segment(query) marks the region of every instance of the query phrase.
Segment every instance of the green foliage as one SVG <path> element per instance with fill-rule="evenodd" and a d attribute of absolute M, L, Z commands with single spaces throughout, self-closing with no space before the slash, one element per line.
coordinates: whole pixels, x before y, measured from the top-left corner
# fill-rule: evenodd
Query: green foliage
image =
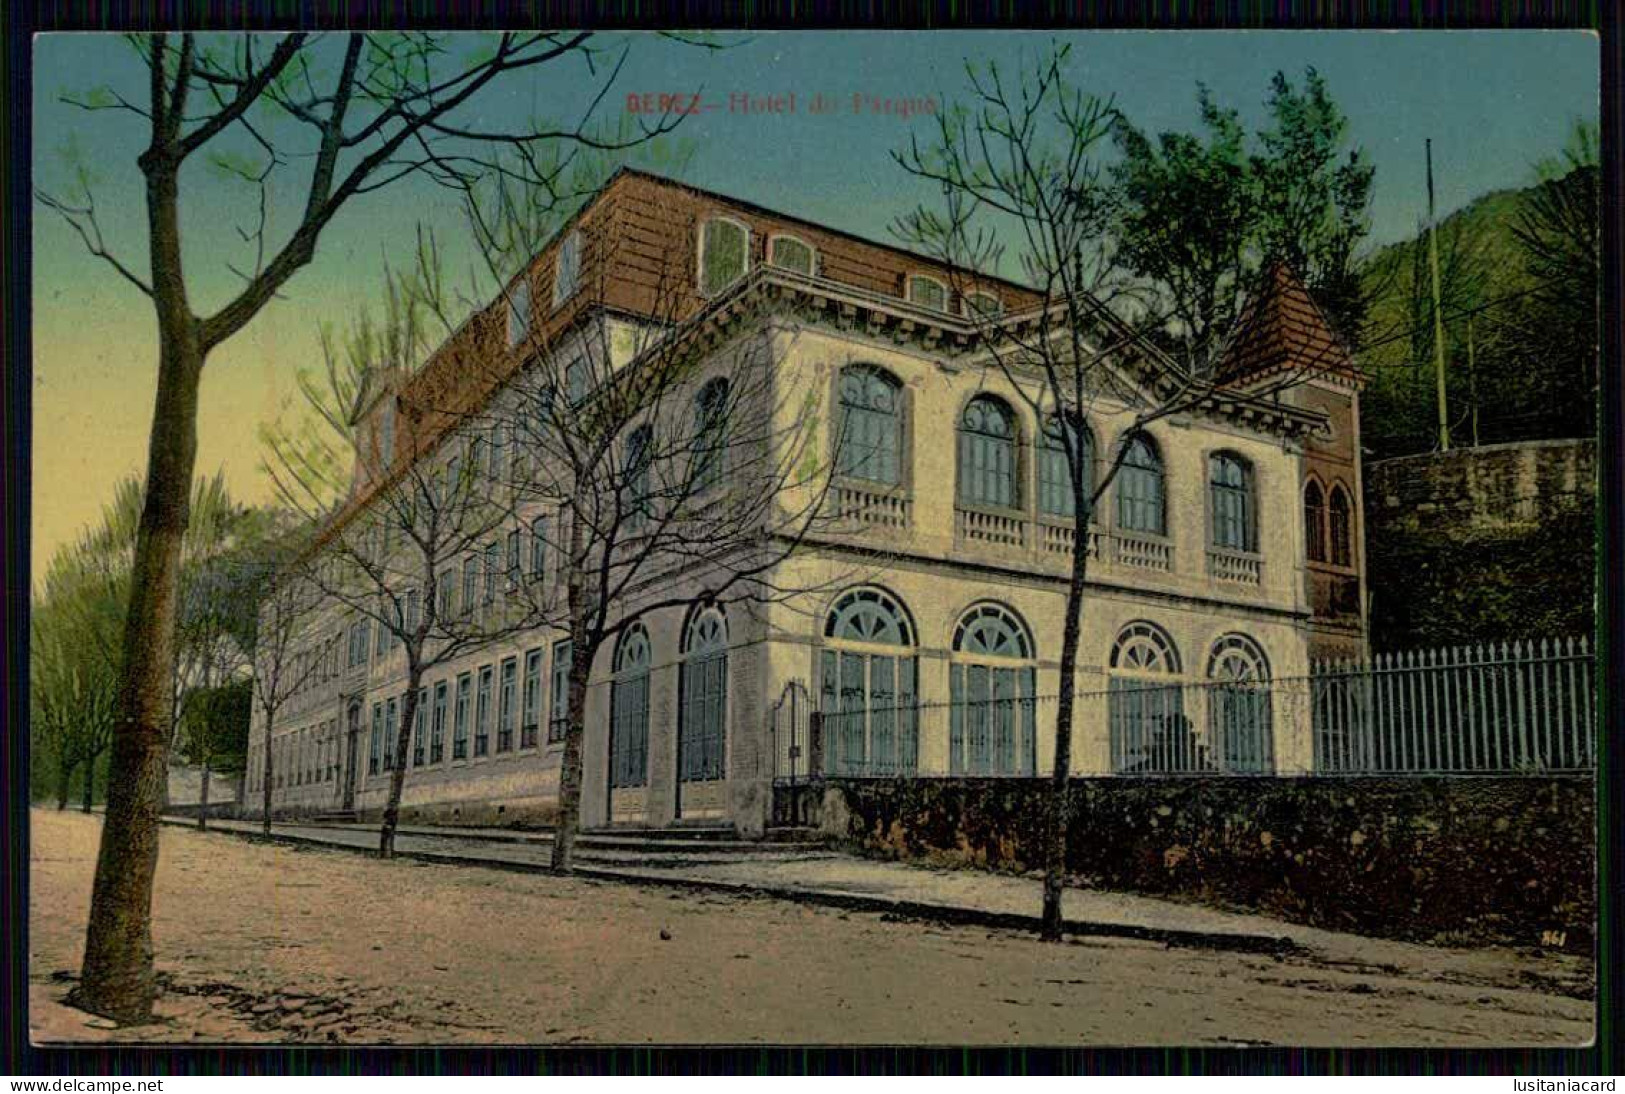
<path fill-rule="evenodd" d="M 1591 127 L 1576 125 L 1565 155 L 1535 164 L 1535 183 L 1527 188 L 1484 195 L 1439 223 L 1440 297 L 1445 333 L 1446 386 L 1453 445 L 1475 444 L 1482 444 L 1594 435 L 1600 258 L 1598 238 L 1599 180 Z M 1370 342 L 1361 361 L 1372 377 L 1364 395 L 1363 440 L 1377 458 L 1431 451 L 1437 444 L 1432 315 L 1433 295 L 1427 260 L 1427 233 L 1423 224 L 1414 238 L 1382 248 L 1366 263 L 1362 275 L 1373 298 Z M 1472 313 L 1472 355 L 1469 361 L 1468 314 Z"/>
<path fill-rule="evenodd" d="M 1235 110 L 1216 104 L 1206 86 L 1198 85 L 1200 134 L 1165 132 L 1153 140 L 1122 119 L 1115 133 L 1120 158 L 1111 171 L 1120 202 L 1118 257 L 1136 274 L 1156 286 L 1173 321 L 1163 337 L 1179 346 L 1194 369 L 1212 364 L 1259 274 L 1278 261 L 1291 265 L 1324 308 L 1334 329 L 1355 346 L 1363 336 L 1369 298 L 1355 256 L 1369 229 L 1367 215 L 1375 173 L 1360 148 L 1347 149 L 1347 122 L 1319 73 L 1309 67 L 1299 88 L 1278 71 L 1272 81 L 1268 124 L 1249 138 Z"/>
<path fill-rule="evenodd" d="M 242 678 L 221 686 L 199 689 L 190 697 L 182 723 L 182 750 L 190 764 L 207 764 L 218 773 L 236 773 L 245 769 L 252 704 L 252 678 Z"/>

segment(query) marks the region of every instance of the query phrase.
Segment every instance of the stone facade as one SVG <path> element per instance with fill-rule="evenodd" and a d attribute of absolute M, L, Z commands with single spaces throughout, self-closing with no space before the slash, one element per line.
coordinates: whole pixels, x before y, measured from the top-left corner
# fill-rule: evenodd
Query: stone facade
<path fill-rule="evenodd" d="M 804 591 L 782 602 L 726 605 L 725 748 L 721 779 L 683 782 L 677 773 L 688 608 L 643 612 L 635 599 L 621 606 L 647 633 L 647 786 L 610 789 L 610 724 L 614 643 L 599 651 L 586 701 L 582 817 L 585 825 L 723 823 L 756 835 L 770 822 L 775 778 L 785 775 L 787 743 L 773 727 L 775 703 L 799 685 L 816 705 L 855 686 L 830 680 L 829 665 L 860 664 L 866 701 L 895 697 L 910 676 L 914 703 L 941 708 L 950 701 L 956 667 L 970 663 L 1022 673 L 1027 698 L 1040 701 L 1067 686 L 1098 692 L 1128 665 L 1116 663 L 1128 635 L 1142 631 L 1159 644 L 1165 682 L 1207 679 L 1222 640 L 1242 638 L 1271 677 L 1304 676 L 1318 633 L 1301 498 L 1311 461 L 1344 461 L 1357 476 L 1357 400 L 1345 386 L 1326 382 L 1308 403 L 1236 393 L 1150 425 L 1165 515 L 1161 532 L 1124 527 L 1116 488 L 1105 496 L 1090 543 L 1089 588 L 1076 681 L 1059 680 L 1061 625 L 1072 546 L 1070 521 L 1044 511 L 1043 430 L 1031 408 L 1038 379 L 1005 376 L 982 362 L 958 302 L 937 313 L 901 296 L 926 260 L 683 187 L 665 185 L 673 213 L 659 223 L 676 255 L 718 209 L 749 225 L 752 250 L 789 231 L 818 248 L 816 278 L 757 267 L 730 299 L 741 311 L 700 375 L 726 368 L 731 345 L 766 345 L 787 429 L 807 414 L 814 448 L 833 465 L 846 375 L 861 367 L 894 391 L 898 471 L 888 483 L 838 473 L 829 484 L 823 520 L 773 577 L 775 586 Z M 352 666 L 343 614 L 329 609 L 311 631 L 333 665 L 290 703 L 275 734 L 289 757 L 273 787 L 274 810 L 374 813 L 384 805 L 390 773 L 372 757 L 373 723 L 403 685 L 402 654 L 370 643 Z M 430 720 L 442 685 L 452 707 L 460 679 L 514 663 L 522 697 L 534 663 L 540 715 L 536 744 L 453 758 L 448 708 L 441 761 L 410 765 L 402 799 L 403 820 L 547 825 L 555 810 L 563 744 L 548 741 L 557 633 L 536 632 L 438 669 L 425 680 Z M 962 430 L 973 400 L 996 401 L 1007 421 L 1007 493 L 999 504 L 970 503 L 964 498 Z M 1216 548 L 1210 459 L 1222 453 L 1246 469 L 1251 549 Z M 1134 375 L 1127 371 L 1093 396 L 1084 416 L 1097 453 L 1110 451 L 1131 421 Z M 647 212 L 653 179 L 620 175 L 580 218 L 605 230 Z M 923 776 L 952 771 L 947 719 L 919 718 L 906 766 Z M 1006 666 L 962 647 L 964 625 L 979 613 L 996 615 L 1023 648 Z M 884 604 L 899 633 L 870 642 L 839 631 L 835 618 L 856 595 Z M 1083 773 L 1109 773 L 1112 765 L 1103 722 L 1080 728 L 1073 764 Z M 1272 751 L 1285 770 L 1306 767 L 1311 743 L 1287 733 L 1283 721 Z M 623 364 L 635 325 L 618 313 L 594 328 Z M 265 730 L 255 709 L 246 808 L 262 807 L 257 775 Z M 1036 719 L 1029 772 L 1048 768 L 1053 726 Z M 1026 303 L 1026 289 L 989 282 L 1006 308 Z M 351 513 L 365 512 L 372 483 L 359 475 Z M 366 411 L 368 427 L 381 432 L 387 390 Z M 673 581 L 699 595 L 708 574 L 686 571 Z M 782 498 L 789 509 L 808 503 L 809 483 Z M 401 383 L 427 383 L 438 375 L 433 362 Z M 1342 622 L 1337 636 L 1361 640 L 1360 625 Z M 631 291 L 609 276 L 605 297 Z M 1358 582 L 1363 550 L 1348 569 Z M 481 316 L 467 337 L 484 337 Z"/>

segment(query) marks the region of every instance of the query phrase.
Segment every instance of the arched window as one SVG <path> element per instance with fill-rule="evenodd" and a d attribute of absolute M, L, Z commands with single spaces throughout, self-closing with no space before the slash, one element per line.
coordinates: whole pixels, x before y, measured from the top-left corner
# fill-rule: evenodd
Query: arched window
<path fill-rule="evenodd" d="M 1058 415 L 1048 423 L 1040 440 L 1038 464 L 1039 511 L 1047 515 L 1070 518 L 1076 515 L 1070 470 L 1069 453 L 1081 456 L 1084 486 L 1092 493 L 1095 476 L 1094 465 L 1094 439 L 1088 427 L 1075 423 L 1066 425 Z"/>
<path fill-rule="evenodd" d="M 1129 624 L 1120 633 L 1110 655 L 1108 689 L 1109 738 L 1113 770 L 1120 774 L 1160 774 L 1203 769 L 1202 756 L 1189 719 L 1183 713 L 1183 692 L 1177 678 L 1181 670 L 1177 651 L 1169 635 L 1157 625 L 1142 621 Z"/>
<path fill-rule="evenodd" d="M 1352 566 L 1351 533 L 1351 507 L 1348 493 L 1340 483 L 1334 485 L 1331 491 L 1329 504 L 1330 560 L 1333 565 Z"/>
<path fill-rule="evenodd" d="M 1209 483 L 1212 544 L 1217 548 L 1236 551 L 1257 552 L 1257 518 L 1255 489 L 1252 466 L 1234 453 L 1218 452 L 1209 457 Z"/>
<path fill-rule="evenodd" d="M 694 415 L 695 419 L 693 485 L 694 492 L 701 493 L 718 486 L 721 482 L 728 443 L 728 416 L 729 384 L 726 378 L 718 377 L 709 381 L 701 388 L 694 401 Z"/>
<path fill-rule="evenodd" d="M 769 263 L 776 267 L 789 270 L 810 276 L 816 273 L 816 253 L 810 245 L 795 237 L 786 235 L 776 235 L 771 238 L 769 249 Z"/>
<path fill-rule="evenodd" d="M 510 348 L 517 347 L 530 332 L 532 307 L 528 271 L 526 276 L 521 277 L 512 287 L 510 291 L 509 307 L 507 319 L 507 341 Z"/>
<path fill-rule="evenodd" d="M 727 692 L 727 631 L 725 617 L 714 606 L 694 613 L 685 629 L 678 734 L 678 775 L 682 781 L 718 780 L 724 777 Z"/>
<path fill-rule="evenodd" d="M 944 312 L 948 311 L 948 290 L 946 285 L 935 278 L 922 275 L 912 275 L 907 279 L 906 296 L 909 302 L 932 310 Z"/>
<path fill-rule="evenodd" d="M 825 620 L 825 646 L 820 656 L 822 709 L 825 713 L 826 769 L 830 774 L 887 775 L 912 773 L 916 768 L 918 721 L 914 630 L 905 611 L 889 592 L 868 586 L 847 592 L 838 599 Z"/>
<path fill-rule="evenodd" d="M 730 220 L 716 218 L 705 221 L 701 229 L 699 252 L 699 290 L 706 295 L 718 293 L 744 276 L 749 267 L 749 231 L 743 224 Z"/>
<path fill-rule="evenodd" d="M 1032 775 L 1036 769 L 1035 658 L 1033 644 L 1024 623 L 1008 608 L 992 602 L 975 605 L 962 616 L 954 632 L 950 670 L 950 773 L 955 774 L 986 775 Z"/>
<path fill-rule="evenodd" d="M 1215 643 L 1209 661 L 1207 675 L 1215 684 L 1208 689 L 1209 728 L 1209 746 L 1221 770 L 1239 773 L 1270 773 L 1273 769 L 1273 742 L 1268 661 L 1259 645 L 1246 635 L 1231 633 L 1223 636 Z"/>
<path fill-rule="evenodd" d="M 1310 480 L 1305 487 L 1304 496 L 1304 504 L 1306 552 L 1309 561 L 1326 562 L 1326 511 L 1324 494 L 1318 481 Z"/>
<path fill-rule="evenodd" d="M 631 430 L 624 443 L 624 473 L 626 489 L 626 510 L 628 523 L 636 529 L 650 515 L 651 503 L 651 461 L 652 431 L 648 425 L 641 425 Z"/>
<path fill-rule="evenodd" d="M 892 375 L 872 366 L 859 364 L 846 367 L 841 372 L 839 401 L 840 419 L 838 426 L 838 472 L 843 476 L 895 486 L 899 484 L 902 459 L 901 385 Z"/>
<path fill-rule="evenodd" d="M 1020 502 L 1017 480 L 1016 427 L 1013 413 L 1000 399 L 982 394 L 972 399 L 963 412 L 959 429 L 959 499 L 967 504 L 1005 508 L 1019 508 Z"/>
<path fill-rule="evenodd" d="M 647 766 L 649 703 L 649 673 L 652 657 L 651 645 L 646 631 L 641 624 L 633 624 L 621 637 L 614 654 L 610 733 L 610 785 L 612 789 L 647 786 Z"/>
<path fill-rule="evenodd" d="M 1003 315 L 1003 305 L 998 296 L 990 292 L 984 291 L 973 291 L 966 295 L 964 300 L 966 313 L 972 317 L 995 318 Z"/>
<path fill-rule="evenodd" d="M 1141 434 L 1130 439 L 1117 479 L 1117 523 L 1122 530 L 1160 535 L 1166 535 L 1165 490 L 1163 463 L 1154 445 L 1145 435 Z"/>

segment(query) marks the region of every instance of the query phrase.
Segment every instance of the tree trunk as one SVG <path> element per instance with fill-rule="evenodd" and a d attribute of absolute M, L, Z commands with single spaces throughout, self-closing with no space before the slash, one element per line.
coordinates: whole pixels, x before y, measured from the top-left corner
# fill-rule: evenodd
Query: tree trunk
<path fill-rule="evenodd" d="M 394 763 L 388 799 L 384 810 L 380 834 L 379 855 L 380 859 L 392 859 L 394 852 L 394 845 L 413 724 L 418 706 L 422 674 L 421 667 L 409 667 L 406 693 L 402 700 L 401 719 L 397 726 Z"/>
<path fill-rule="evenodd" d="M 274 755 L 272 733 L 274 722 L 275 704 L 265 706 L 266 723 L 262 785 L 262 834 L 269 838 L 272 834 L 273 762 Z"/>
<path fill-rule="evenodd" d="M 127 1025 L 150 1020 L 156 992 L 151 931 L 151 899 L 159 852 L 159 819 L 166 783 L 178 576 L 183 535 L 189 520 L 189 498 L 196 453 L 196 420 L 203 351 L 186 299 L 182 274 L 175 165 L 157 161 L 151 149 L 141 157 L 146 178 L 152 282 L 159 332 L 159 371 L 142 514 L 135 547 L 122 648 L 106 813 L 94 882 L 81 978 L 73 1003 L 85 1010 Z"/>
<path fill-rule="evenodd" d="M 1063 929 L 1062 901 L 1069 819 L 1069 796 L 1076 671 L 1088 555 L 1089 529 L 1087 517 L 1077 520 L 1074 551 L 1068 589 L 1060 659 L 1055 748 L 1045 820 L 1044 843 L 1045 868 L 1040 936 L 1044 941 L 1061 941 Z M 1075 510 L 1081 514 L 1087 511 L 1080 506 Z"/>
<path fill-rule="evenodd" d="M 57 788 L 57 811 L 65 811 L 71 792 L 71 779 L 75 765 L 65 754 L 58 757 Z"/>
<path fill-rule="evenodd" d="M 211 775 L 210 760 L 206 757 L 203 763 L 199 811 L 197 826 L 200 830 L 206 829 L 206 821 L 209 802 L 210 780 Z"/>
<path fill-rule="evenodd" d="M 559 813 L 555 831 L 551 865 L 555 872 L 566 873 L 572 869 L 573 851 L 580 820 L 585 701 L 593 654 L 587 643 L 572 639 L 572 662 L 569 675 L 568 720 L 564 753 L 560 770 Z"/>

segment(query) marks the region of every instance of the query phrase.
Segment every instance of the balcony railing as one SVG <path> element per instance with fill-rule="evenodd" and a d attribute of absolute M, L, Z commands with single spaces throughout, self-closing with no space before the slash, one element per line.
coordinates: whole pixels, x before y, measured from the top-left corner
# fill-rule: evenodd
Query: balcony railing
<path fill-rule="evenodd" d="M 1262 560 L 1257 554 L 1212 548 L 1207 550 L 1207 574 L 1216 581 L 1254 586 L 1262 585 Z"/>
<path fill-rule="evenodd" d="M 1172 544 L 1160 538 L 1131 533 L 1118 532 L 1113 537 L 1112 561 L 1123 566 L 1171 573 L 1173 567 L 1173 549 Z"/>
<path fill-rule="evenodd" d="M 895 492 L 871 489 L 843 483 L 832 486 L 830 498 L 834 515 L 840 523 L 873 527 L 907 529 L 912 523 L 912 499 Z"/>
<path fill-rule="evenodd" d="M 1041 519 L 1039 526 L 1039 541 L 1043 554 L 1070 557 L 1075 547 L 1076 535 L 1074 526 L 1070 523 L 1056 523 Z M 1089 549 L 1089 558 L 1100 559 L 1102 539 L 1107 538 L 1105 534 L 1091 527 L 1088 533 Z"/>
<path fill-rule="evenodd" d="M 1028 544 L 1028 522 L 1021 517 L 978 509 L 955 508 L 955 539 L 966 543 L 1025 549 Z"/>

